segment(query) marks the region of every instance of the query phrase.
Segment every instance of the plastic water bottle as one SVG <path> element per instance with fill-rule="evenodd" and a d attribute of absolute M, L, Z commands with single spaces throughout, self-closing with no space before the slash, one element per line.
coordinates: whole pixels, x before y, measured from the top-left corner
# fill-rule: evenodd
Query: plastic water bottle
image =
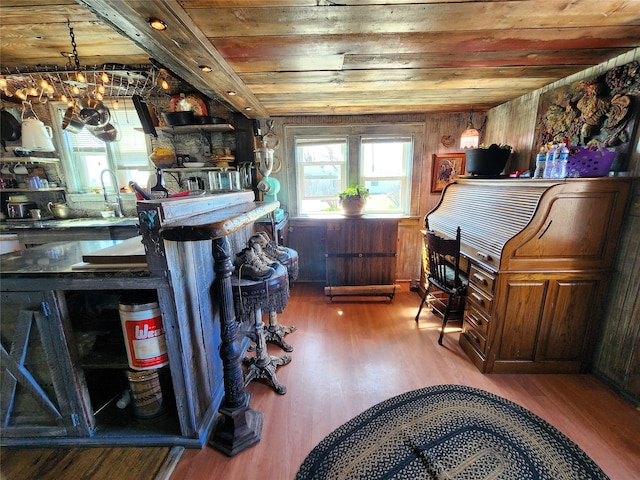
<path fill-rule="evenodd" d="M 569 149 L 565 143 L 561 143 L 556 151 L 557 164 L 556 169 L 556 178 L 565 178 L 567 175 L 567 168 L 569 153 Z"/>
<path fill-rule="evenodd" d="M 543 178 L 546 162 L 546 154 L 541 152 L 537 154 L 536 161 L 536 168 L 534 176 L 534 178 Z"/>
<path fill-rule="evenodd" d="M 543 178 L 554 178 L 553 175 L 555 168 L 555 154 L 557 147 L 554 143 L 548 151 L 547 150 L 545 168 L 543 174 Z"/>

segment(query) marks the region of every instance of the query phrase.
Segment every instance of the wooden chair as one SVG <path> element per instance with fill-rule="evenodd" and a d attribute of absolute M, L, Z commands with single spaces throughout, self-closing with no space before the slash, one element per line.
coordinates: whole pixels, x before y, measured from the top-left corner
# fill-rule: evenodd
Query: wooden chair
<path fill-rule="evenodd" d="M 466 296 L 468 282 L 467 273 L 460 271 L 460 227 L 457 228 L 455 240 L 442 238 L 429 229 L 428 225 L 424 240 L 428 256 L 429 271 L 427 278 L 427 287 L 415 319 L 417 323 L 424 304 L 428 299 L 432 309 L 442 316 L 443 321 L 438 342 L 441 346 L 446 325 L 452 312 L 453 304 Z"/>

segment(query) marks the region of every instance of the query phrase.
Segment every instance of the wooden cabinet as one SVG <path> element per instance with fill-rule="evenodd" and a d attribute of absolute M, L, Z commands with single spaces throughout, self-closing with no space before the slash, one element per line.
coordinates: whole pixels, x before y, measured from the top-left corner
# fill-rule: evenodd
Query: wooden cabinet
<path fill-rule="evenodd" d="M 140 420 L 133 414 L 131 406 L 120 410 L 115 403 L 129 387 L 126 373 L 129 369 L 118 310 L 120 300 L 134 290 L 137 298 L 146 295 L 155 299 L 162 298 L 163 319 L 168 326 L 175 315 L 170 305 L 166 303 L 168 284 L 164 279 L 141 274 L 127 278 L 89 278 L 71 277 L 55 279 L 35 276 L 3 278 L 2 304 L 0 330 L 3 338 L 2 357 L 3 384 L 2 389 L 3 445 L 38 445 L 99 444 L 144 445 L 181 443 L 186 446 L 201 446 L 198 429 L 189 428 L 183 420 L 188 414 L 176 400 L 183 396 L 180 386 L 167 381 L 160 393 L 166 411 L 158 419 Z M 183 359 L 171 352 L 171 368 L 181 368 Z M 170 376 L 168 367 L 162 374 L 167 380 Z M 45 250 L 45 245 L 32 251 Z M 175 342 L 174 338 L 167 338 L 168 342 Z"/>
<path fill-rule="evenodd" d="M 148 269 L 116 269 L 106 272 L 75 271 L 70 266 L 82 260 L 84 242 L 67 242 L 34 247 L 17 256 L 24 261 L 17 267 L 7 255 L 2 255 L 2 283 L 0 317 L 0 372 L 2 376 L 0 410 L 3 422 L 0 432 L 0 444 L 14 446 L 55 445 L 181 445 L 200 449 L 207 440 L 225 393 L 222 351 L 241 353 L 249 339 L 241 339 L 231 348 L 221 348 L 223 331 L 220 310 L 232 304 L 213 289 L 222 270 L 216 270 L 213 243 L 222 239 L 234 247 L 245 244 L 255 220 L 273 211 L 277 205 L 255 205 L 251 191 L 236 194 L 143 202 L 139 205 Z M 126 373 L 129 369 L 119 315 L 119 303 L 132 295 L 138 300 L 150 298 L 157 300 L 161 313 L 169 364 L 161 369 L 162 393 L 168 407 L 160 417 L 149 419 L 138 418 L 130 410 L 119 411 L 114 404 L 128 385 Z M 165 234 L 174 228 L 178 235 L 191 233 L 196 238 L 188 240 L 165 239 L 159 234 L 162 226 Z M 193 217 L 201 222 L 194 233 L 192 227 Z M 229 259 L 227 274 L 233 269 Z"/>
<path fill-rule="evenodd" d="M 447 187 L 438 207 L 426 215 L 430 228 L 451 238 L 459 225 L 462 233 L 462 254 L 470 262 L 469 285 L 460 344 L 476 366 L 483 372 L 508 373 L 572 373 L 586 371 L 590 364 L 601 313 L 601 305 L 606 295 L 609 274 L 630 188 L 630 179 L 596 178 L 592 179 L 563 179 L 556 181 L 463 180 Z"/>
<path fill-rule="evenodd" d="M 396 262 L 398 235 L 398 219 L 365 218 L 347 218 L 327 221 L 325 250 L 326 262 L 326 292 L 330 295 L 352 294 L 393 295 L 395 288 Z"/>

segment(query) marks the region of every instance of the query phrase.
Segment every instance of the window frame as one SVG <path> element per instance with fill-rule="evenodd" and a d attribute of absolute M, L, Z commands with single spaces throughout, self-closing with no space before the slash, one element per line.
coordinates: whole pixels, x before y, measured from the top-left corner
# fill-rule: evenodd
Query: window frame
<path fill-rule="evenodd" d="M 292 187 L 285 193 L 289 204 L 289 211 L 298 217 L 330 217 L 338 212 L 333 212 L 325 214 L 301 214 L 300 195 L 298 184 L 298 166 L 296 156 L 296 138 L 303 137 L 333 138 L 348 137 L 347 160 L 346 170 L 347 174 L 346 185 L 361 183 L 362 176 L 360 173 L 363 167 L 360 149 L 362 138 L 379 137 L 413 137 L 413 149 L 410 167 L 410 179 L 406 180 L 409 188 L 407 202 L 408 211 L 387 214 L 394 217 L 417 216 L 419 212 L 420 181 L 422 174 L 425 128 L 424 124 L 418 123 L 396 123 L 387 125 L 375 124 L 319 125 L 284 125 L 285 149 L 285 155 L 290 161 L 291 168 L 288 173 L 287 183 Z M 374 215 L 387 215 L 377 213 Z"/>
<path fill-rule="evenodd" d="M 85 162 L 79 165 L 66 136 L 71 134 L 64 131 L 61 124 L 62 118 L 67 108 L 67 104 L 62 102 L 49 102 L 49 112 L 52 119 L 52 128 L 56 141 L 61 147 L 60 157 L 65 175 L 65 181 L 67 192 L 75 194 L 90 193 L 95 186 L 87 185 L 85 181 L 87 175 Z M 104 148 L 106 159 L 104 168 L 115 172 L 119 184 L 128 184 L 126 172 L 134 168 L 122 168 L 118 160 L 120 154 L 113 142 L 104 142 Z M 120 98 L 119 103 L 121 108 L 125 108 L 127 117 L 133 119 L 135 124 L 140 124 L 132 100 Z M 153 172 L 152 165 L 148 159 L 150 148 L 150 140 L 148 135 L 141 133 L 144 137 L 145 149 L 144 154 L 147 160 L 148 169 L 144 169 L 141 164 L 137 171 L 148 170 L 148 176 Z M 108 186 L 112 183 L 108 176 L 105 180 Z M 132 128 L 141 130 L 141 125 L 134 125 Z M 97 153 L 102 155 L 102 151 Z"/>

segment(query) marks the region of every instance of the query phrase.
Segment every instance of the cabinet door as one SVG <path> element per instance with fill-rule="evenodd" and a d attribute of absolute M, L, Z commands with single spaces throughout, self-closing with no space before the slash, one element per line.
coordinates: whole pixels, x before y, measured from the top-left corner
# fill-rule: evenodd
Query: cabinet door
<path fill-rule="evenodd" d="M 2 378 L 1 391 L 2 437 L 42 437 L 75 436 L 87 434 L 89 427 L 76 413 L 79 409 L 79 400 L 74 394 L 74 386 L 78 380 L 75 376 L 53 293 L 43 292 L 2 292 L 0 364 Z"/>
<path fill-rule="evenodd" d="M 395 280 L 398 221 L 394 219 L 390 220 L 370 219 L 350 219 L 328 221 L 326 237 L 327 271 L 327 285 L 382 285 L 393 284 Z"/>
<path fill-rule="evenodd" d="M 299 274 L 298 281 L 320 282 L 325 280 L 326 270 L 325 247 L 326 228 L 324 223 L 301 220 L 290 221 L 288 232 L 288 246 L 296 250 L 299 256 Z"/>
<path fill-rule="evenodd" d="M 552 361 L 575 362 L 579 363 L 589 359 L 584 358 L 585 352 L 589 349 L 592 320 L 597 309 L 594 299 L 599 298 L 598 292 L 601 282 L 596 278 L 589 279 L 578 279 L 558 280 L 551 283 L 545 304 L 543 320 L 540 331 L 536 356 L 536 361 L 547 362 Z"/>
<path fill-rule="evenodd" d="M 495 311 L 495 330 L 490 338 L 493 364 L 488 371 L 501 372 L 527 372 L 532 373 L 555 372 L 577 372 L 582 370 L 589 359 L 592 343 L 594 321 L 598 310 L 597 299 L 601 297 L 602 282 L 600 278 L 567 274 L 548 275 L 544 278 L 523 274 L 519 275 L 501 275 L 499 289 L 496 293 L 498 304 Z"/>
<path fill-rule="evenodd" d="M 502 292 L 497 292 L 496 298 L 500 303 L 496 310 L 497 324 L 501 327 L 497 333 L 499 340 L 498 350 L 494 352 L 497 361 L 533 361 L 535 357 L 536 343 L 548 282 L 544 280 L 530 280 L 514 278 L 506 278 L 502 286 Z"/>

